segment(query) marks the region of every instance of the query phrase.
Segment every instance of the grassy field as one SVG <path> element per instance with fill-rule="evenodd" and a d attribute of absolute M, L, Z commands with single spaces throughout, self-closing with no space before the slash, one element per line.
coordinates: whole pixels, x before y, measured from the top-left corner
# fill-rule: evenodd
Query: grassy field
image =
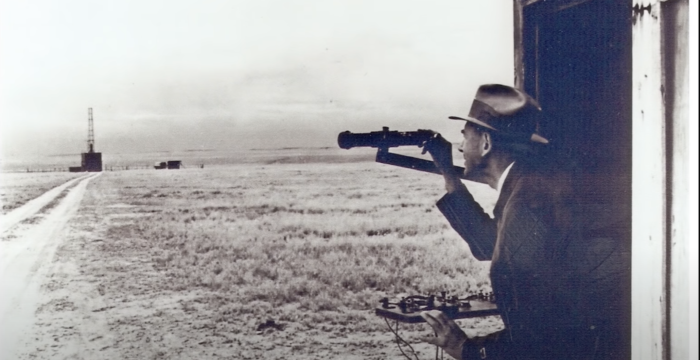
<path fill-rule="evenodd" d="M 74 279 L 97 289 L 112 331 L 119 333 L 121 354 L 125 358 L 202 358 L 401 359 L 384 321 L 372 313 L 382 297 L 396 298 L 403 295 L 448 292 L 459 295 L 478 290 L 490 291 L 487 264 L 474 260 L 462 239 L 453 231 L 434 205 L 444 192 L 441 177 L 367 162 L 340 164 L 250 164 L 178 170 L 142 170 L 106 172 L 91 182 L 78 215 L 72 223 L 74 238 L 58 249 L 60 260 L 80 262 L 80 275 Z M 461 321 L 465 328 L 486 333 L 500 327 L 500 321 L 494 317 Z M 403 334 L 410 340 L 429 332 L 423 325 L 404 327 Z M 493 194 L 479 187 L 474 191 L 487 208 L 493 206 Z M 433 347 L 416 345 L 416 349 L 429 357 Z M 276 327 L 260 326 L 272 319 Z"/>
<path fill-rule="evenodd" d="M 57 186 L 73 178 L 83 175 L 83 173 L 55 172 L 35 173 L 18 172 L 20 173 L 0 173 L 0 204 L 2 204 L 2 214 L 5 214 L 14 209 L 24 204 L 28 201 Z"/>

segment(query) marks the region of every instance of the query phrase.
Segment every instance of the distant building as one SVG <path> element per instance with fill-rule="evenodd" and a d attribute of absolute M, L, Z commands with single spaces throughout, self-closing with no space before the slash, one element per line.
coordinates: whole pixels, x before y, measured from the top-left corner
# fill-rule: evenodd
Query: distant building
<path fill-rule="evenodd" d="M 157 169 L 179 169 L 182 165 L 182 161 L 178 160 L 169 160 L 166 162 L 157 162 L 154 164 L 154 168 Z"/>
<path fill-rule="evenodd" d="M 101 153 L 93 152 L 90 152 L 81 154 L 82 161 L 81 163 L 83 171 L 94 172 L 98 172 L 102 171 L 102 162 Z"/>
<path fill-rule="evenodd" d="M 181 161 L 179 160 L 169 160 L 171 161 L 167 161 L 167 168 L 170 169 L 180 169 L 181 165 Z"/>

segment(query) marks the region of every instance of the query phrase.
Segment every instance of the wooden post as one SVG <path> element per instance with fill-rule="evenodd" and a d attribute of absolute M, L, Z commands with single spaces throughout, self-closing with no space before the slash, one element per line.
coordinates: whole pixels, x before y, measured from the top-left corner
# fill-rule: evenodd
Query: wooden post
<path fill-rule="evenodd" d="M 513 1 L 513 9 L 514 49 L 514 87 L 521 89 L 525 89 L 525 82 L 524 78 L 525 74 L 524 63 L 524 54 L 525 52 L 523 40 L 523 6 L 521 2 L 516 0 L 517 1 Z"/>
<path fill-rule="evenodd" d="M 689 1 L 685 0 L 671 0 L 661 3 L 662 38 L 664 49 L 664 65 L 666 118 L 667 130 L 667 178 L 668 194 L 667 237 L 667 262 L 668 325 L 669 334 L 668 359 L 692 359 L 689 349 L 691 338 L 689 334 L 690 325 L 689 270 L 689 241 L 695 241 L 689 234 L 689 169 L 689 115 Z"/>
<path fill-rule="evenodd" d="M 645 360 L 659 360 L 668 358 L 667 333 L 666 251 L 666 217 L 667 213 L 666 162 L 666 135 L 663 78 L 660 4 L 658 0 L 633 0 L 633 84 L 633 126 L 632 243 L 632 359 Z"/>

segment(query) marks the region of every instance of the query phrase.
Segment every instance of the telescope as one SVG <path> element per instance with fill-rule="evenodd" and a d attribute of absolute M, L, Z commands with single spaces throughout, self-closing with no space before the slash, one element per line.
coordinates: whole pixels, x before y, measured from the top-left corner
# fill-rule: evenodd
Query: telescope
<path fill-rule="evenodd" d="M 376 162 L 437 174 L 442 174 L 433 161 L 388 152 L 390 147 L 413 146 L 422 147 L 427 141 L 441 135 L 433 130 L 402 131 L 390 131 L 388 127 L 383 127 L 382 131 L 371 132 L 367 133 L 353 133 L 349 131 L 341 132 L 338 136 L 338 144 L 341 149 L 350 149 L 356 147 L 372 147 L 378 149 L 375 160 Z M 456 166 L 454 166 L 454 172 L 464 179 L 464 168 Z"/>

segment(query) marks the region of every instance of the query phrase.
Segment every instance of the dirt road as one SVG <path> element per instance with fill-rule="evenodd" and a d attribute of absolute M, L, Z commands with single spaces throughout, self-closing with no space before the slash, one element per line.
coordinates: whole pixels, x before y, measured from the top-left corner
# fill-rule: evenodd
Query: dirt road
<path fill-rule="evenodd" d="M 27 337 L 35 322 L 35 314 L 41 299 L 40 288 L 51 269 L 51 264 L 55 251 L 65 237 L 65 227 L 68 221 L 77 212 L 88 182 L 100 174 L 90 174 L 67 182 L 49 191 L 19 208 L 5 215 L 0 222 L 0 234 L 3 238 L 0 242 L 0 322 L 0 359 L 18 359 L 31 342 Z"/>

